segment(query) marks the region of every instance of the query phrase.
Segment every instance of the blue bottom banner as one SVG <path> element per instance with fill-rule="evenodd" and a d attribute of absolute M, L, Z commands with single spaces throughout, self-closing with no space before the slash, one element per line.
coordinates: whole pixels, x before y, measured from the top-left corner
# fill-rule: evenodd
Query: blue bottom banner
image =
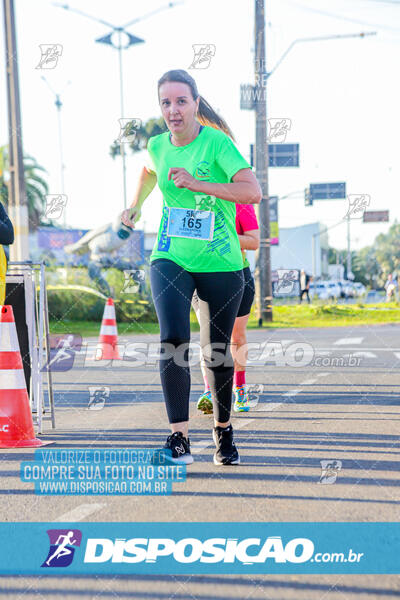
<path fill-rule="evenodd" d="M 207 523 L 24 523 L 0 523 L 0 574 L 72 575 L 77 574 L 251 574 L 269 573 L 330 574 L 340 573 L 375 574 L 400 574 L 400 523 L 394 523 Z"/>

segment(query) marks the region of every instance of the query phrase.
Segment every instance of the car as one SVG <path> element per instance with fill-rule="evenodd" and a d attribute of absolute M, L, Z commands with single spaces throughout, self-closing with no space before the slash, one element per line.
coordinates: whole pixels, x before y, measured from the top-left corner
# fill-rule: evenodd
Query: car
<path fill-rule="evenodd" d="M 331 280 L 326 281 L 321 281 L 317 284 L 324 286 L 325 292 L 321 290 L 322 295 L 320 295 L 320 299 L 335 299 L 340 297 L 341 291 L 340 287 L 337 281 Z"/>
<path fill-rule="evenodd" d="M 353 285 L 355 292 L 356 295 L 359 296 L 364 296 L 366 293 L 366 288 L 362 283 L 358 282 L 354 282 Z"/>
<path fill-rule="evenodd" d="M 341 294 L 341 289 L 337 281 L 329 281 L 327 282 L 328 290 L 328 298 L 331 299 L 335 299 L 340 298 Z"/>
<path fill-rule="evenodd" d="M 326 282 L 315 282 L 317 283 L 312 283 L 310 284 L 309 293 L 311 297 L 315 297 L 315 296 L 320 299 L 325 300 L 329 299 L 329 290 L 327 285 Z"/>
<path fill-rule="evenodd" d="M 346 299 L 350 298 L 354 298 L 355 294 L 355 291 L 354 286 L 352 281 L 348 280 L 343 280 L 339 282 L 342 290 L 342 294 L 341 297 Z"/>

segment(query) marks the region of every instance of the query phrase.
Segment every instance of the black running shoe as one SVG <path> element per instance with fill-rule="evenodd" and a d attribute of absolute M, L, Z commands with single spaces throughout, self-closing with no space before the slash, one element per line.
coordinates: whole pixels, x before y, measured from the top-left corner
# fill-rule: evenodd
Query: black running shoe
<path fill-rule="evenodd" d="M 176 432 L 170 435 L 169 435 L 165 444 L 164 448 L 171 450 L 172 456 L 172 461 L 176 463 L 180 463 L 189 464 L 193 463 L 193 458 L 190 451 L 190 443 L 189 438 L 185 438 L 181 432 Z"/>
<path fill-rule="evenodd" d="M 216 451 L 214 455 L 213 461 L 215 465 L 235 465 L 240 463 L 240 458 L 234 442 L 233 441 L 233 430 L 231 424 L 227 428 L 215 427 L 213 430 L 213 437 L 216 447 Z"/>

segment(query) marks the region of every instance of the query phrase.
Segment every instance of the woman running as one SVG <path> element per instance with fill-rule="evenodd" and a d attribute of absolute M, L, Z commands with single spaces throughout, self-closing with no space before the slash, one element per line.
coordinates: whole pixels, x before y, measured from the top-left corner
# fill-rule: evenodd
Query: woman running
<path fill-rule="evenodd" d="M 246 335 L 246 328 L 255 294 L 255 286 L 246 255 L 246 250 L 256 250 L 259 246 L 259 229 L 257 219 L 253 205 L 236 204 L 236 228 L 242 252 L 243 258 L 244 292 L 234 325 L 231 340 L 231 349 L 234 360 L 234 376 L 233 387 L 235 412 L 247 412 L 250 408 L 250 403 L 246 387 L 247 340 Z M 203 358 L 201 364 L 205 389 L 198 401 L 197 408 L 207 414 L 212 414 L 213 408 L 211 393 Z M 200 323 L 199 305 L 196 291 L 192 300 L 192 305 Z"/>
<path fill-rule="evenodd" d="M 157 238 L 150 259 L 150 275 L 152 294 L 160 326 L 161 350 L 160 375 L 171 432 L 164 447 L 171 449 L 173 461 L 193 463 L 188 435 L 190 382 L 189 355 L 191 301 L 195 288 L 198 295 L 201 315 L 200 338 L 214 409 L 213 438 L 216 446 L 214 465 L 238 464 L 240 460 L 235 444 L 230 419 L 233 367 L 229 344 L 234 324 L 243 294 L 243 262 L 235 226 L 235 203 L 260 203 L 261 189 L 249 165 L 231 140 L 232 134 L 226 123 L 199 94 L 194 80 L 185 70 L 172 70 L 164 74 L 158 82 L 158 96 L 162 114 L 169 131 L 150 138 L 147 147 L 152 165 L 143 168 L 131 208 L 122 213 L 122 222 L 131 228 L 139 217 L 142 204 L 157 182 L 163 194 L 162 215 Z"/>

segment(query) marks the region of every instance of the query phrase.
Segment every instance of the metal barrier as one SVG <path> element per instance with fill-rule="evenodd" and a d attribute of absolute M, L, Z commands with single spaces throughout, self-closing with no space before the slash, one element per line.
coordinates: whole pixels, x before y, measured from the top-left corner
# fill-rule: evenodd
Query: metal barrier
<path fill-rule="evenodd" d="M 8 265 L 6 280 L 6 303 L 16 307 L 15 314 L 21 307 L 21 303 L 25 302 L 25 324 L 16 321 L 17 331 L 19 338 L 23 332 L 25 325 L 27 329 L 28 349 L 21 353 L 24 365 L 24 369 L 32 412 L 35 416 L 39 434 L 43 433 L 43 420 L 51 420 L 52 429 L 56 428 L 55 419 L 54 401 L 51 370 L 48 366 L 50 359 L 50 340 L 46 280 L 44 263 L 34 263 L 30 261 L 10 261 Z M 14 288 L 22 286 L 24 292 L 23 299 L 13 292 Z M 44 389 L 45 385 L 45 373 L 47 377 L 47 408 L 46 405 Z M 48 410 L 50 411 L 50 416 L 46 416 Z"/>

